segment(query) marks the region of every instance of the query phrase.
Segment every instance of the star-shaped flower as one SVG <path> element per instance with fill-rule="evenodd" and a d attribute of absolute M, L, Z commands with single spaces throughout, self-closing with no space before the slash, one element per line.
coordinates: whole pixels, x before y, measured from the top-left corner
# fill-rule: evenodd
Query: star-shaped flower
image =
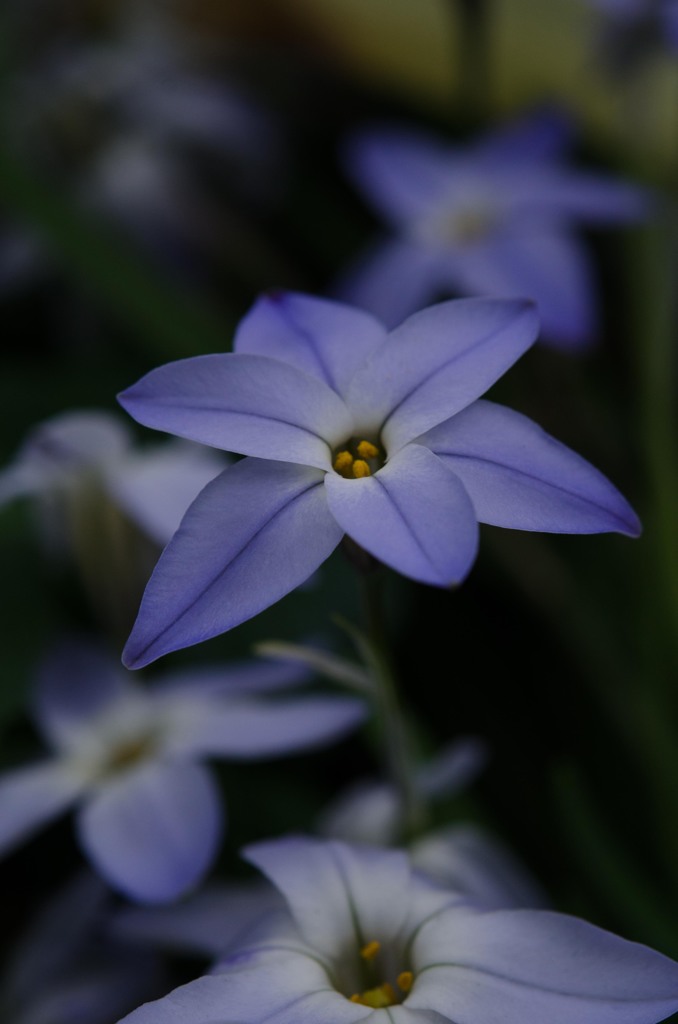
<path fill-rule="evenodd" d="M 483 907 L 467 901 L 458 891 L 436 887 L 412 870 L 404 853 L 295 837 L 251 846 L 245 855 L 281 890 L 289 910 L 270 916 L 250 942 L 215 967 L 214 972 L 138 1009 L 123 1020 L 129 1024 L 210 1024 L 232 1020 L 243 1024 L 358 1024 L 489 1024 L 653 1024 L 678 1010 L 678 964 L 645 946 L 625 940 L 574 917 L 543 910 Z"/>
<path fill-rule="evenodd" d="M 579 533 L 614 531 L 636 536 L 640 524 L 626 501 L 601 473 L 519 413 L 478 398 L 536 339 L 537 317 L 529 302 L 473 299 L 445 302 L 415 314 L 390 334 L 371 315 L 335 302 L 285 292 L 262 298 L 238 328 L 234 353 L 209 355 L 174 362 L 154 370 L 120 396 L 121 403 L 141 423 L 247 456 L 207 485 L 189 509 L 154 570 L 123 657 L 128 667 L 139 667 L 168 652 L 222 633 L 271 605 L 307 579 L 347 535 L 377 559 L 413 579 L 445 588 L 464 579 L 477 555 L 478 521 L 516 529 Z"/>
<path fill-rule="evenodd" d="M 171 900 L 195 884 L 210 867 L 223 830 L 220 796 L 210 771 L 199 762 L 211 757 L 245 760 L 278 756 L 330 742 L 356 726 L 366 713 L 362 702 L 347 697 L 299 696 L 284 700 L 265 699 L 263 695 L 302 682 L 307 673 L 291 663 L 248 663 L 174 674 L 144 689 L 100 650 L 81 641 L 66 641 L 48 657 L 39 675 L 34 712 L 37 724 L 54 752 L 53 757 L 0 775 L 0 853 L 4 853 L 70 807 L 77 806 L 77 833 L 85 853 L 107 881 L 133 899 L 149 902 Z"/>
<path fill-rule="evenodd" d="M 578 225 L 621 224 L 645 217 L 650 203 L 640 188 L 598 174 L 568 168 L 562 161 L 570 142 L 570 124 L 555 112 L 538 112 L 464 146 L 453 146 L 434 136 L 402 127 L 375 127 L 356 134 L 346 146 L 347 171 L 363 195 L 387 224 L 392 235 L 380 242 L 350 270 L 338 288 L 341 297 L 372 312 L 391 326 L 432 300 L 453 294 L 524 296 L 537 302 L 545 341 L 571 349 L 591 342 L 597 325 L 594 277 L 585 246 L 572 230 Z"/>

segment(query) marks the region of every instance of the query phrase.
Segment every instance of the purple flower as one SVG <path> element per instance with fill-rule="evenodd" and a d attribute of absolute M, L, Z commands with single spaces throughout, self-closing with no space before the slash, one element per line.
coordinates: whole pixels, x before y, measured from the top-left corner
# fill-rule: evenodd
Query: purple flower
<path fill-rule="evenodd" d="M 115 887 L 134 899 L 156 903 L 174 898 L 195 884 L 211 865 L 223 829 L 219 792 L 208 769 L 200 763 L 209 756 L 243 760 L 280 756 L 335 740 L 361 722 L 365 706 L 356 699 L 322 696 L 303 696 L 285 700 L 263 699 L 262 695 L 301 682 L 306 674 L 293 664 L 253 663 L 174 674 L 144 690 L 95 647 L 72 641 L 63 643 L 44 664 L 39 675 L 34 711 L 37 724 L 54 753 L 52 758 L 7 772 L 0 778 L 0 852 L 7 851 L 68 808 L 77 806 L 77 830 L 81 845 L 96 869 Z"/>
<path fill-rule="evenodd" d="M 492 1021 L 514 1024 L 651 1024 L 678 1010 L 678 964 L 646 946 L 630 942 L 576 918 L 544 910 L 482 907 L 467 901 L 456 891 L 435 886 L 412 870 L 404 853 L 291 837 L 250 847 L 245 855 L 268 876 L 285 897 L 289 911 L 270 916 L 247 945 L 215 967 L 214 972 L 134 1011 L 124 1022 L 130 1024 L 211 1024 L 218 1021 L 237 1021 L 241 1024 L 350 1024 L 369 1020 L 371 1024 L 485 1024 Z"/>
<path fill-rule="evenodd" d="M 502 406 L 477 399 L 535 340 L 538 318 L 528 302 L 472 299 L 439 304 L 412 316 L 391 333 L 365 312 L 326 300 L 286 293 L 263 297 L 239 326 L 234 352 L 186 359 L 158 368 L 120 396 L 121 403 L 140 423 L 249 456 L 226 470 L 200 492 L 156 566 L 123 657 L 128 667 L 139 667 L 166 653 L 224 632 L 272 604 L 307 579 L 347 535 L 377 559 L 412 579 L 445 588 L 464 579 L 477 555 L 478 521 L 516 529 L 579 533 L 615 531 L 635 536 L 641 528 L 630 506 L 605 477 L 526 418 Z"/>
<path fill-rule="evenodd" d="M 378 244 L 350 271 L 339 288 L 340 296 L 374 313 L 391 326 L 430 301 L 450 293 L 529 297 L 537 303 L 546 341 L 569 349 L 589 343 L 596 329 L 596 304 L 593 277 L 585 248 L 572 229 L 578 224 L 626 223 L 646 214 L 649 201 L 640 189 L 600 175 L 568 169 L 561 161 L 570 141 L 569 125 L 555 114 L 539 112 L 464 147 L 454 147 L 433 136 L 403 128 L 376 127 L 356 134 L 347 145 L 347 169 L 358 188 L 391 229 L 392 236 Z"/>

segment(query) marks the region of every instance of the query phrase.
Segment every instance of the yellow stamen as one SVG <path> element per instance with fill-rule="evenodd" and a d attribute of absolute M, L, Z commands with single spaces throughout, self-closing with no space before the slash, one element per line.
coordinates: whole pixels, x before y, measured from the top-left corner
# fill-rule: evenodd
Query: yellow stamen
<path fill-rule="evenodd" d="M 361 440 L 357 446 L 357 452 L 361 459 L 376 458 L 379 454 L 379 448 L 367 440 Z"/>
<path fill-rule="evenodd" d="M 361 994 L 356 993 L 350 997 L 350 1001 L 362 1005 L 377 1009 L 395 1005 L 397 1001 L 394 988 L 387 982 L 373 989 L 367 990 Z"/>
<path fill-rule="evenodd" d="M 349 451 L 344 450 L 339 452 L 336 456 L 333 465 L 335 471 L 344 476 L 350 476 L 350 470 L 354 463 L 353 457 Z"/>
<path fill-rule="evenodd" d="M 370 961 L 374 959 L 378 953 L 382 945 L 378 941 L 374 940 L 368 943 L 360 949 L 360 954 L 363 959 Z"/>
<path fill-rule="evenodd" d="M 371 476 L 371 471 L 367 462 L 361 459 L 353 461 L 353 476 L 356 478 L 362 478 Z"/>
<path fill-rule="evenodd" d="M 398 976 L 396 980 L 399 988 L 406 993 L 410 991 L 413 983 L 413 973 L 410 971 L 403 971 Z"/>

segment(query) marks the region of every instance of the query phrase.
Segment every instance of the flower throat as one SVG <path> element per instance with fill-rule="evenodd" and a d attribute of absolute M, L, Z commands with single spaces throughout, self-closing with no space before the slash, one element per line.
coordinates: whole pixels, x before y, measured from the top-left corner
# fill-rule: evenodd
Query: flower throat
<path fill-rule="evenodd" d="M 385 460 L 382 451 L 379 446 L 366 439 L 351 438 L 346 444 L 337 449 L 333 458 L 333 468 L 338 474 L 347 479 L 357 479 L 367 477 L 378 471 L 383 465 Z"/>

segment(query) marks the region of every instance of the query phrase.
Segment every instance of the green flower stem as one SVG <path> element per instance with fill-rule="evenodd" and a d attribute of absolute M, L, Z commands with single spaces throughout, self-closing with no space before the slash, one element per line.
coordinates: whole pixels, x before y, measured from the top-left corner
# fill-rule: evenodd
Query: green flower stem
<path fill-rule="evenodd" d="M 458 40 L 459 94 L 461 112 L 465 120 L 472 120 L 486 115 L 489 104 L 488 94 L 491 72 L 491 63 L 489 51 L 489 0 L 453 0 L 459 28 Z"/>
<path fill-rule="evenodd" d="M 366 653 L 374 683 L 373 696 L 380 740 L 386 772 L 398 791 L 403 814 L 402 834 L 405 842 L 423 830 L 426 816 L 424 805 L 415 785 L 415 767 L 405 712 L 400 701 L 388 651 L 384 626 L 380 575 L 377 569 L 361 574 L 365 615 L 368 628 L 369 645 Z"/>

